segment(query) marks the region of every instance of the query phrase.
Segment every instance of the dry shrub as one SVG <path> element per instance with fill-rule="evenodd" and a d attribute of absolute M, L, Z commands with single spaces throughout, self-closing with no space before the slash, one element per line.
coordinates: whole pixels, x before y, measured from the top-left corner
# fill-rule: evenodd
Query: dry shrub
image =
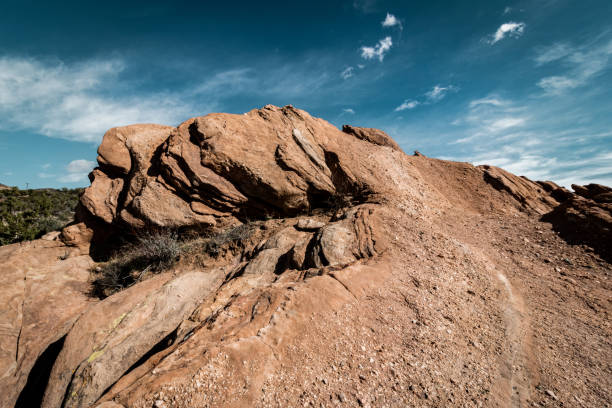
<path fill-rule="evenodd" d="M 138 236 L 134 242 L 126 245 L 107 262 L 98 264 L 92 271 L 94 276 L 91 291 L 92 296 L 104 298 L 133 285 L 151 275 L 160 272 L 173 266 L 183 257 L 186 262 L 196 260 L 204 266 L 209 258 L 217 258 L 233 247 L 237 248 L 249 239 L 256 227 L 255 223 L 250 223 L 238 225 L 210 236 L 191 236 L 181 241 L 176 232 L 168 231 L 152 231 Z"/>
<path fill-rule="evenodd" d="M 179 259 L 182 252 L 182 246 L 177 234 L 171 231 L 156 231 L 138 236 L 135 242 L 124 247 L 120 253 L 116 254 L 107 262 L 100 264 L 93 270 L 95 278 L 92 283 L 92 295 L 103 298 L 131 286 L 149 274 L 158 273 L 174 265 Z"/>

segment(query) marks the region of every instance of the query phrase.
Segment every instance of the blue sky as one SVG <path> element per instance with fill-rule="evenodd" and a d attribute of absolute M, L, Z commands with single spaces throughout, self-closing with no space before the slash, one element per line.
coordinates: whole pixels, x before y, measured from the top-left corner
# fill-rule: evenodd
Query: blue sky
<path fill-rule="evenodd" d="M 293 105 L 340 126 L 344 124 L 381 128 L 395 138 L 407 153 L 417 149 L 428 156 L 497 165 L 534 179 L 550 179 L 564 185 L 594 182 L 612 185 L 612 1 L 434 1 L 422 2 L 366 0 L 291 2 L 239 2 L 151 1 L 115 2 L 74 1 L 49 2 L 5 0 L 0 18 L 0 183 L 24 187 L 72 187 L 88 185 L 87 174 L 94 165 L 97 146 L 107 128 L 134 123 L 158 123 L 176 125 L 191 117 L 214 112 L 241 113 L 266 104 Z"/>

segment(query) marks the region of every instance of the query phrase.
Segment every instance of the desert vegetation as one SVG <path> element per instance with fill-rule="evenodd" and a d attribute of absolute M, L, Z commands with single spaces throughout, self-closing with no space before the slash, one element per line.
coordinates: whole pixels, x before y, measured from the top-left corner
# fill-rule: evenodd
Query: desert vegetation
<path fill-rule="evenodd" d="M 92 268 L 93 277 L 91 289 L 91 295 L 100 298 L 104 298 L 133 285 L 153 275 L 167 270 L 181 260 L 202 264 L 221 255 L 233 245 L 240 244 L 250 236 L 256 227 L 255 221 L 231 227 L 218 233 L 209 235 L 181 234 L 176 231 L 161 229 L 144 231 L 140 231 L 131 242 L 127 242 L 123 245 L 110 257 L 108 261 L 99 263 Z"/>
<path fill-rule="evenodd" d="M 0 245 L 4 245 L 38 238 L 46 233 L 60 228 L 72 220 L 74 216 L 74 211 L 83 189 L 35 189 L 21 190 L 16 188 L 0 189 Z"/>

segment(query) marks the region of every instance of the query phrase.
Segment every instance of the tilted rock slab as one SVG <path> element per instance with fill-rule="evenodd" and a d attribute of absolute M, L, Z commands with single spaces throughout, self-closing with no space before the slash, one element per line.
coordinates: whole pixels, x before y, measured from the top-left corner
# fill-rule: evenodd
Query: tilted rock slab
<path fill-rule="evenodd" d="M 25 387 L 30 372 L 38 359 L 53 343 L 61 341 L 82 312 L 95 301 L 87 295 L 89 275 L 88 269 L 92 264 L 91 258 L 87 256 L 70 255 L 71 249 L 60 242 L 40 239 L 35 241 L 21 243 L 0 247 L 0 306 L 2 310 L 0 314 L 0 396 L 0 407 L 14 407 L 21 390 Z"/>

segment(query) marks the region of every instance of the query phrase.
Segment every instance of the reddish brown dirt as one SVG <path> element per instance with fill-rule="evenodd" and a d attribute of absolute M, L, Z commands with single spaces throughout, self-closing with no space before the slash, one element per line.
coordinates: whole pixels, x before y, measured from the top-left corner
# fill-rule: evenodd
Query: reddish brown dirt
<path fill-rule="evenodd" d="M 322 297 L 325 276 L 264 290 L 271 330 L 275 334 L 224 340 L 228 325 L 219 322 L 219 332 L 201 357 L 197 370 L 183 365 L 182 372 L 160 380 L 117 399 L 128 406 L 261 406 L 466 407 L 519 407 L 530 406 L 601 407 L 610 405 L 612 348 L 610 344 L 610 265 L 586 247 L 567 245 L 538 214 L 522 211 L 510 195 L 485 187 L 478 172 L 461 164 L 414 158 L 421 174 L 456 206 L 442 207 L 426 219 L 406 217 L 401 211 L 387 212 L 382 224 L 392 244 L 385 257 L 392 262 L 373 261 L 374 270 L 354 280 L 338 278 L 349 291 L 343 300 Z M 239 319 L 249 304 L 248 321 L 254 321 L 260 302 L 246 299 L 227 308 L 217 319 Z M 289 330 L 280 322 L 293 319 Z M 142 388 L 156 391 L 143 396 Z M 307 312 L 292 318 L 291 314 Z"/>

